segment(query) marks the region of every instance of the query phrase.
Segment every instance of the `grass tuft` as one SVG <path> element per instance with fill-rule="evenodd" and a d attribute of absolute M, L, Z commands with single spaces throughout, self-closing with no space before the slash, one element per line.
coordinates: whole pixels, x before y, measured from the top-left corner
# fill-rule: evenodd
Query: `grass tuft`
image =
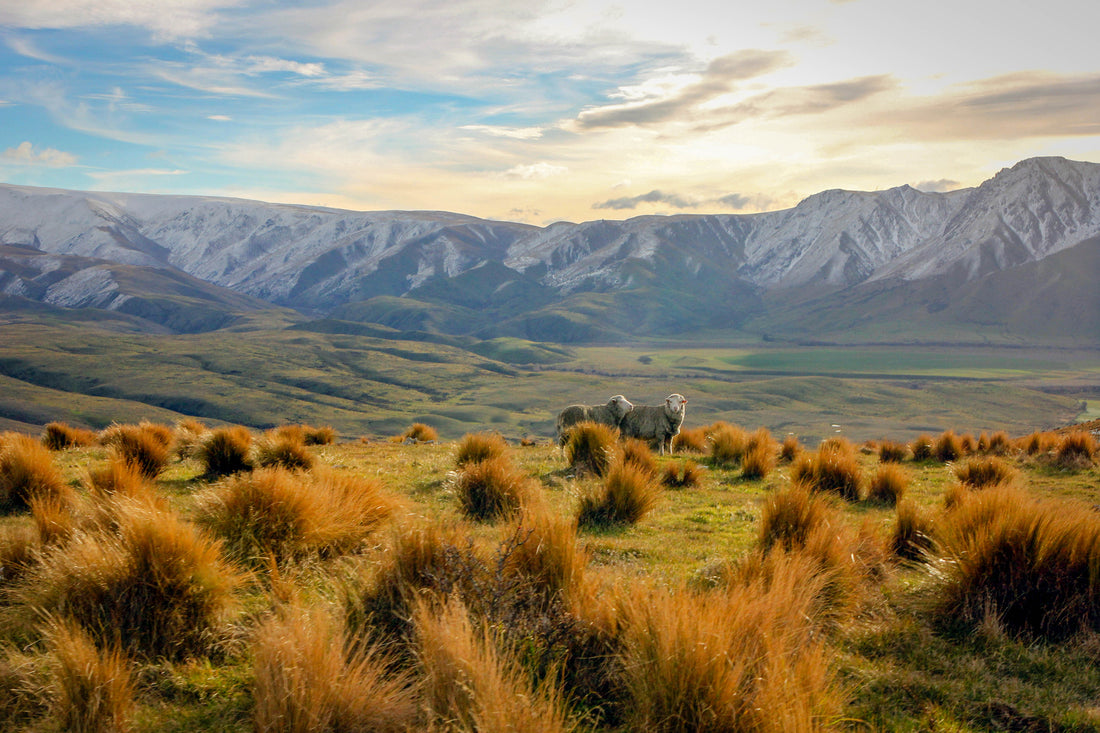
<path fill-rule="evenodd" d="M 673 438 L 671 446 L 673 452 L 693 453 L 700 454 L 706 453 L 707 449 L 707 435 L 706 428 L 702 427 L 683 429 Z"/>
<path fill-rule="evenodd" d="M 589 421 L 576 424 L 567 430 L 563 437 L 565 457 L 570 467 L 579 474 L 589 474 L 599 477 L 607 472 L 617 451 L 618 431 L 608 426 Z"/>
<path fill-rule="evenodd" d="M 903 443 L 888 440 L 884 440 L 879 443 L 878 452 L 880 462 L 885 463 L 899 463 L 904 461 L 908 454 L 909 448 Z"/>
<path fill-rule="evenodd" d="M 832 439 L 822 443 L 816 454 L 803 454 L 792 468 L 792 481 L 805 484 L 813 490 L 833 492 L 850 501 L 859 501 L 861 496 L 862 471 L 855 448 L 850 441 L 843 439 Z"/>
<path fill-rule="evenodd" d="M 947 430 L 940 435 L 937 439 L 933 447 L 933 454 L 936 460 L 945 463 L 954 461 L 960 458 L 963 454 L 961 442 L 958 436 L 951 430 Z"/>
<path fill-rule="evenodd" d="M 252 439 L 251 433 L 245 428 L 240 426 L 231 426 L 215 429 L 205 436 L 197 452 L 197 456 L 204 468 L 206 475 L 212 477 L 226 476 L 235 473 L 252 469 L 250 454 Z"/>
<path fill-rule="evenodd" d="M 661 477 L 661 482 L 665 487 L 678 489 L 698 487 L 702 482 L 704 470 L 697 462 L 688 460 L 669 463 L 665 464 Z"/>
<path fill-rule="evenodd" d="M 54 719 L 62 730 L 74 733 L 120 733 L 129 729 L 129 723 L 135 704 L 135 686 L 126 656 L 116 647 L 111 651 L 101 651 L 89 636 L 77 626 L 64 622 L 55 622 L 49 625 L 46 637 L 53 661 L 48 687 Z"/>
<path fill-rule="evenodd" d="M 1017 473 L 1010 465 L 1003 460 L 994 456 L 984 456 L 969 459 L 966 463 L 956 466 L 954 470 L 955 475 L 963 485 L 973 489 L 979 489 L 995 485 L 1011 483 L 1016 479 Z"/>
<path fill-rule="evenodd" d="M 1086 468 L 1092 465 L 1100 453 L 1097 446 L 1097 442 L 1088 431 L 1078 430 L 1067 434 L 1062 438 L 1055 452 L 1055 462 L 1063 468 L 1074 469 Z"/>
<path fill-rule="evenodd" d="M 602 527 L 636 524 L 656 506 L 661 497 L 660 486 L 652 474 L 634 464 L 616 461 L 611 467 L 602 483 L 581 495 L 576 513 L 578 525 L 584 527 Z"/>
<path fill-rule="evenodd" d="M 452 488 L 457 497 L 461 513 L 466 517 L 480 521 L 492 521 L 512 515 L 535 493 L 529 479 L 514 469 L 507 457 L 501 456 L 476 462 L 468 463 L 458 472 L 453 481 Z"/>
<path fill-rule="evenodd" d="M 878 503 L 895 506 L 899 503 L 908 488 L 909 480 L 908 473 L 898 463 L 882 463 L 878 468 L 868 484 L 868 500 Z"/>
<path fill-rule="evenodd" d="M 468 464 L 504 456 L 509 449 L 504 439 L 499 433 L 481 432 L 483 433 L 468 433 L 460 440 L 457 448 L 455 460 L 456 466 L 462 468 Z"/>
<path fill-rule="evenodd" d="M 50 422 L 45 426 L 42 441 L 49 450 L 58 451 L 76 447 L 85 447 L 93 445 L 96 440 L 96 435 L 93 431 L 72 427 L 63 422 Z"/>
<path fill-rule="evenodd" d="M 932 521 L 914 501 L 904 500 L 897 504 L 895 524 L 890 539 L 890 551 L 896 557 L 903 560 L 923 562 L 929 559 L 934 546 Z"/>
<path fill-rule="evenodd" d="M 310 470 L 314 464 L 314 458 L 306 446 L 304 435 L 276 430 L 269 431 L 257 442 L 254 462 L 256 466 L 268 468 L 279 467 L 291 470 Z"/>
<path fill-rule="evenodd" d="M 731 468 L 738 466 L 743 458 L 749 442 L 749 435 L 743 428 L 727 423 L 719 423 L 712 427 L 709 436 L 711 444 L 710 456 L 713 464 L 718 467 Z"/>
<path fill-rule="evenodd" d="M 48 449 L 39 441 L 27 435 L 14 435 L 4 442 L 0 450 L 0 515 L 28 510 L 32 498 L 36 497 L 70 503 L 74 498 L 73 488 L 65 483 Z"/>
<path fill-rule="evenodd" d="M 932 459 L 934 452 L 934 442 L 932 437 L 926 434 L 922 434 L 913 440 L 909 447 L 915 462 L 924 462 Z"/>
<path fill-rule="evenodd" d="M 408 427 L 404 432 L 397 436 L 393 436 L 390 440 L 397 443 L 432 443 L 437 442 L 439 438 L 438 433 L 435 428 L 423 423 L 415 422 Z"/>

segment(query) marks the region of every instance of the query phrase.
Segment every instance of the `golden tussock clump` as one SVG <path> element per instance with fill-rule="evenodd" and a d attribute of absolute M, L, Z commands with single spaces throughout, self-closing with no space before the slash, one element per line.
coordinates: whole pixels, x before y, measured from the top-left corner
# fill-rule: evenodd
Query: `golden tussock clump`
<path fill-rule="evenodd" d="M 62 730 L 78 733 L 120 733 L 129 729 L 131 715 L 135 706 L 136 685 L 127 658 L 118 647 L 102 651 L 85 632 L 71 622 L 55 621 L 49 625 L 45 635 L 51 655 L 50 675 L 46 690 L 54 718 Z"/>
<path fill-rule="evenodd" d="M 635 524 L 656 507 L 662 495 L 661 488 L 654 475 L 632 463 L 617 460 L 609 469 L 603 481 L 581 495 L 576 514 L 578 524 L 583 527 L 597 526 L 628 525 Z"/>
<path fill-rule="evenodd" d="M 242 471 L 252 470 L 250 454 L 252 442 L 252 435 L 246 428 L 239 426 L 231 426 L 215 429 L 204 437 L 197 451 L 196 457 L 204 467 L 206 475 L 213 477 L 225 476 Z"/>
<path fill-rule="evenodd" d="M 455 462 L 457 467 L 461 468 L 470 463 L 504 456 L 508 450 L 507 444 L 502 436 L 498 433 L 480 432 L 482 433 L 468 433 L 460 440 L 456 451 Z"/>
<path fill-rule="evenodd" d="M 32 498 L 37 497 L 70 503 L 76 499 L 73 490 L 63 479 L 53 460 L 51 452 L 39 441 L 28 435 L 11 435 L 0 445 L 0 515 L 28 510 Z"/>
<path fill-rule="evenodd" d="M 464 516 L 481 521 L 491 521 L 512 515 L 537 492 L 530 479 L 512 467 L 511 463 L 505 455 L 480 461 L 468 463 L 456 474 L 451 482 L 451 487 L 458 500 L 460 510 Z"/>
<path fill-rule="evenodd" d="M 665 487 L 678 489 L 698 487 L 702 481 L 703 475 L 703 469 L 698 463 L 688 460 L 665 464 L 661 476 L 661 482 Z"/>
<path fill-rule="evenodd" d="M 884 463 L 879 465 L 868 486 L 868 500 L 883 504 L 896 506 L 904 495 L 908 487 L 909 479 L 908 473 L 898 463 Z"/>
<path fill-rule="evenodd" d="M 72 427 L 63 422 L 52 422 L 45 425 L 42 442 L 48 449 L 57 451 L 75 447 L 86 447 L 92 445 L 96 442 L 96 433 L 90 430 Z"/>
<path fill-rule="evenodd" d="M 599 423 L 585 421 L 574 425 L 566 431 L 563 437 L 564 441 L 563 447 L 567 463 L 575 471 L 582 474 L 586 473 L 599 477 L 607 472 L 618 450 L 618 430 Z"/>

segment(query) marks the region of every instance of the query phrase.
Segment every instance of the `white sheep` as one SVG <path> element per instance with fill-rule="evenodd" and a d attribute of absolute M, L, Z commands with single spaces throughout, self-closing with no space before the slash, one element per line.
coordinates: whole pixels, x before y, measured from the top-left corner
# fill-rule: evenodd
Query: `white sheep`
<path fill-rule="evenodd" d="M 666 445 L 670 453 L 673 438 L 679 433 L 685 416 L 687 399 L 678 393 L 667 396 L 664 404 L 656 406 L 636 405 L 624 417 L 619 425 L 622 437 L 643 439 L 658 445 L 660 453 L 664 454 Z"/>
<path fill-rule="evenodd" d="M 623 395 L 615 395 L 604 405 L 572 405 L 563 409 L 557 417 L 557 440 L 559 445 L 564 445 L 566 431 L 575 424 L 586 421 L 590 421 L 607 425 L 614 428 L 618 428 L 622 418 L 632 410 L 633 406 Z"/>

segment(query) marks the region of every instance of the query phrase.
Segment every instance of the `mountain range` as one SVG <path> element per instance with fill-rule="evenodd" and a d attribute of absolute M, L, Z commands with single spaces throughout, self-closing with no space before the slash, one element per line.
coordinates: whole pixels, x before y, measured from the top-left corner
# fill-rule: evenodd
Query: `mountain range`
<path fill-rule="evenodd" d="M 793 341 L 1022 343 L 1095 347 L 1100 340 L 1100 165 L 1057 158 L 1031 158 L 1001 171 L 979 186 L 943 193 L 921 191 L 906 185 L 875 192 L 832 190 L 814 194 L 788 210 L 751 214 L 644 216 L 621 221 L 560 222 L 541 227 L 443 212 L 362 212 L 211 197 L 84 192 L 0 184 L 0 310 L 28 309 L 114 322 L 121 328 L 182 334 L 245 326 L 260 320 L 328 328 L 374 327 L 485 339 L 502 336 L 566 343 L 601 342 L 735 332 Z"/>

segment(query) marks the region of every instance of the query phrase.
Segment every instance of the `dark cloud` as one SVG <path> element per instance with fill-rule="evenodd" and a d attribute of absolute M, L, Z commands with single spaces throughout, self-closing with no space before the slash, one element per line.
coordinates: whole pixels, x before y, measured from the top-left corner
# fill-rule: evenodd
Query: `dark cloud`
<path fill-rule="evenodd" d="M 629 104 L 609 106 L 585 111 L 578 116 L 576 123 L 581 129 L 589 129 L 635 125 L 644 125 L 678 118 L 702 104 L 733 90 L 737 82 L 753 78 L 793 63 L 793 56 L 781 51 L 745 50 L 712 60 L 698 82 L 687 86 L 671 97 Z"/>
<path fill-rule="evenodd" d="M 675 194 L 666 194 L 658 190 L 654 190 L 637 196 L 611 199 L 601 203 L 593 204 L 592 209 L 631 210 L 644 203 L 664 203 L 680 209 L 687 208 L 696 208 L 696 204 Z"/>
<path fill-rule="evenodd" d="M 716 199 L 716 203 L 731 209 L 738 210 L 743 209 L 750 205 L 753 201 L 752 197 L 737 193 L 732 193 Z"/>

